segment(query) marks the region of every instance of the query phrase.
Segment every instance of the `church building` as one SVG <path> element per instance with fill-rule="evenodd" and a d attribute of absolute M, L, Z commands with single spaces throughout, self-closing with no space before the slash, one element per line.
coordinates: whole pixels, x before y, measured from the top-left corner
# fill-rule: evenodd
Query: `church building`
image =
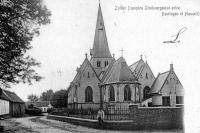
<path fill-rule="evenodd" d="M 77 72 L 73 80 L 70 84 L 68 88 L 68 108 L 78 109 L 82 108 L 83 109 L 90 108 L 97 109 L 100 107 L 109 107 L 114 108 L 127 107 L 131 104 L 135 104 L 142 105 L 142 102 L 148 100 L 153 107 L 153 104 L 157 105 L 162 106 L 162 100 L 167 98 L 162 98 L 162 96 L 158 91 L 166 89 L 158 88 L 157 84 L 163 84 L 160 81 L 160 74 L 156 79 L 150 67 L 142 58 L 138 61 L 129 66 L 126 62 L 126 60 L 122 57 L 116 60 L 111 54 L 109 49 L 103 17 L 101 7 L 99 3 L 98 15 L 97 18 L 93 47 L 90 51 L 90 57 L 86 54 L 83 62 L 77 70 Z M 177 77 L 174 72 L 174 78 Z M 183 93 L 180 93 L 180 96 L 183 96 Z M 178 86 L 175 91 L 179 90 Z M 163 97 L 166 95 L 163 92 Z M 168 85 L 169 86 L 164 88 L 172 87 Z M 171 76 L 167 76 L 168 79 Z"/>

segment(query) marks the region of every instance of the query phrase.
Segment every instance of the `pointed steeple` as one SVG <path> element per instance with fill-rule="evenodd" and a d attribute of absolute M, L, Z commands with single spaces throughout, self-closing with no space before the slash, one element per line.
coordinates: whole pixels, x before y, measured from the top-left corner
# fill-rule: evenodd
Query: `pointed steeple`
<path fill-rule="evenodd" d="M 102 13 L 100 4 L 99 3 L 98 15 L 96 25 L 95 36 L 94 40 L 93 49 L 91 51 L 91 56 L 94 58 L 112 58 L 108 45 L 105 29 Z"/>

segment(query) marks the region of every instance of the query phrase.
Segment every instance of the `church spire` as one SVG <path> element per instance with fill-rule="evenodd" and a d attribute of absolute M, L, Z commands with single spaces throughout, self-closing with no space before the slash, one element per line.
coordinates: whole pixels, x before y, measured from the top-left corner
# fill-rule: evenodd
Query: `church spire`
<path fill-rule="evenodd" d="M 94 58 L 112 58 L 108 45 L 105 29 L 102 13 L 100 4 L 99 3 L 98 15 L 96 25 L 95 36 L 94 40 L 93 49 L 91 51 L 91 56 Z"/>

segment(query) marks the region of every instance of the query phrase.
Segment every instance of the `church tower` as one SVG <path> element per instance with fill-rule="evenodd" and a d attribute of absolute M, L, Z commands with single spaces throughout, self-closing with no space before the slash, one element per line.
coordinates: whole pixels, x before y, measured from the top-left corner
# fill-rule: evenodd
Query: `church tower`
<path fill-rule="evenodd" d="M 95 34 L 94 40 L 93 49 L 90 50 L 91 59 L 91 63 L 95 70 L 98 76 L 99 75 L 102 74 L 100 73 L 106 70 L 107 66 L 109 66 L 112 60 L 112 58 L 108 45 L 106 34 L 103 18 L 100 3 L 99 5 L 98 14 L 97 18 Z"/>

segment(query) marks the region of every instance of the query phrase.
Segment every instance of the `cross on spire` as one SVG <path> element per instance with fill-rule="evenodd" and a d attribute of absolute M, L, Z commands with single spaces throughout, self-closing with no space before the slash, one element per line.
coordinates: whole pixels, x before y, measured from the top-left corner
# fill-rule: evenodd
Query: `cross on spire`
<path fill-rule="evenodd" d="M 124 49 L 123 51 L 123 47 L 121 50 L 118 51 L 121 51 L 121 55 L 123 58 Z"/>

